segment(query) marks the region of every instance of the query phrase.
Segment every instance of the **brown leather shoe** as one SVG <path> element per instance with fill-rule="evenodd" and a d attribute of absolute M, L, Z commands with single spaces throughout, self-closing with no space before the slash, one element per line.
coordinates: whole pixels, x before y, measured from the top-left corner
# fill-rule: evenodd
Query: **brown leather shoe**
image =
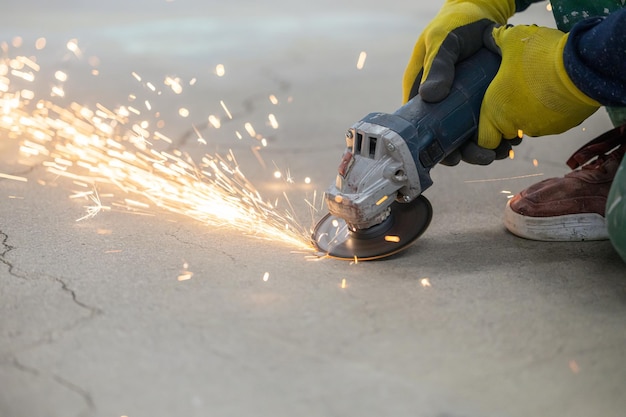
<path fill-rule="evenodd" d="M 524 190 L 509 200 L 505 209 L 504 222 L 507 229 L 515 235 L 529 239 L 544 241 L 569 241 L 602 240 L 609 239 L 605 221 L 605 209 L 608 194 L 614 177 L 626 150 L 626 124 L 607 132 L 585 145 L 573 154 L 566 163 L 574 170 L 561 178 L 551 178 L 540 182 Z"/>

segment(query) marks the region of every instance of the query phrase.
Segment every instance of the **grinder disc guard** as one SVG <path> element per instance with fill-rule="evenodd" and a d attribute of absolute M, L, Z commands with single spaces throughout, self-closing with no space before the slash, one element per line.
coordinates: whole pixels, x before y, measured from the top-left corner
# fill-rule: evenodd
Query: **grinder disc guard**
<path fill-rule="evenodd" d="M 392 202 L 390 215 L 381 223 L 366 229 L 352 231 L 344 220 L 329 213 L 319 221 L 314 230 L 312 236 L 313 242 L 320 251 L 334 258 L 349 260 L 372 260 L 393 255 L 405 249 L 419 237 L 429 226 L 432 216 L 432 206 L 428 200 L 421 195 L 408 203 Z"/>

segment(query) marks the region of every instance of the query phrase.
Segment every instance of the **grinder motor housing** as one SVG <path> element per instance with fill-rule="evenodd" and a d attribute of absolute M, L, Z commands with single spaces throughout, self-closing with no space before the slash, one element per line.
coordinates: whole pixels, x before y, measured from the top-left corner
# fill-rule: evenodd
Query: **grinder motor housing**
<path fill-rule="evenodd" d="M 346 134 L 346 148 L 341 161 L 335 183 L 326 190 L 325 197 L 330 213 L 344 220 L 354 230 L 365 229 L 381 223 L 389 214 L 391 204 L 395 201 L 409 203 L 433 184 L 429 173 L 433 167 L 461 145 L 476 136 L 481 105 L 485 91 L 497 72 L 500 64 L 500 57 L 484 48 L 456 65 L 455 78 L 448 96 L 442 101 L 435 103 L 425 102 L 418 94 L 393 114 L 381 113 L 370 113 L 351 127 Z"/>

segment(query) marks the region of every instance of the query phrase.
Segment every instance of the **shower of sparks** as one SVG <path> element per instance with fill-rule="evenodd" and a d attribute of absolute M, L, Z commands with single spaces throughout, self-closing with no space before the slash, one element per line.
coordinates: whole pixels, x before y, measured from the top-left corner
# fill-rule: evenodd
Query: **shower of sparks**
<path fill-rule="evenodd" d="M 8 58 L 4 47 L 4 55 L 0 55 L 0 135 L 20 140 L 19 153 L 26 165 L 41 165 L 50 175 L 67 179 L 86 190 L 74 194 L 72 198 L 83 198 L 93 204 L 86 206 L 87 214 L 77 220 L 86 220 L 105 210 L 119 210 L 141 215 L 154 215 L 165 212 L 186 216 L 209 226 L 224 227 L 262 239 L 279 242 L 311 253 L 310 232 L 299 224 L 290 205 L 285 210 L 265 200 L 242 172 L 231 150 L 227 156 L 205 154 L 199 161 L 194 161 L 189 154 L 179 150 L 159 150 L 158 144 L 172 144 L 172 139 L 152 128 L 147 121 L 134 122 L 133 118 L 141 115 L 141 111 L 128 105 L 110 109 L 99 103 L 94 110 L 77 103 L 61 106 L 50 99 L 35 99 L 33 94 L 23 95 L 18 85 L 35 77 L 38 65 L 24 57 Z M 97 191 L 105 188 L 118 190 L 113 194 L 107 194 L 107 198 L 115 200 L 105 205 Z M 75 39 L 67 43 L 67 48 L 78 56 L 81 52 Z M 0 178 L 23 181 L 27 178 L 0 173 Z M 246 122 L 246 129 L 251 136 L 257 136 L 251 124 Z M 168 84 L 177 91 L 179 81 L 170 78 Z M 185 269 L 178 277 L 189 279 L 192 273 Z M 179 115 L 186 118 L 190 111 L 180 107 Z M 56 86 L 52 96 L 61 96 L 62 89 Z M 143 77 L 133 71 L 132 76 L 140 83 Z M 57 78 L 68 79 L 65 74 L 57 73 Z M 48 182 L 40 178 L 37 183 L 44 185 Z M 10 72 L 13 67 L 20 68 L 20 72 Z"/>
<path fill-rule="evenodd" d="M 357 68 L 358 70 L 362 70 L 364 67 L 367 56 L 367 53 L 364 51 L 362 51 L 359 55 L 357 63 Z"/>

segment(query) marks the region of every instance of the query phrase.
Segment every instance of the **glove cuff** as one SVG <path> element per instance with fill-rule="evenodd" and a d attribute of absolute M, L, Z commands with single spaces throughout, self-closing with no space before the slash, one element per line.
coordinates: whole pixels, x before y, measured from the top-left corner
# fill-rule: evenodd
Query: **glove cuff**
<path fill-rule="evenodd" d="M 566 34 L 559 42 L 557 46 L 557 50 L 559 53 L 557 57 L 556 69 L 565 88 L 574 98 L 587 105 L 593 107 L 600 107 L 601 104 L 584 93 L 577 87 L 571 79 L 565 67 L 564 60 L 564 48 L 567 43 L 569 34 Z"/>

